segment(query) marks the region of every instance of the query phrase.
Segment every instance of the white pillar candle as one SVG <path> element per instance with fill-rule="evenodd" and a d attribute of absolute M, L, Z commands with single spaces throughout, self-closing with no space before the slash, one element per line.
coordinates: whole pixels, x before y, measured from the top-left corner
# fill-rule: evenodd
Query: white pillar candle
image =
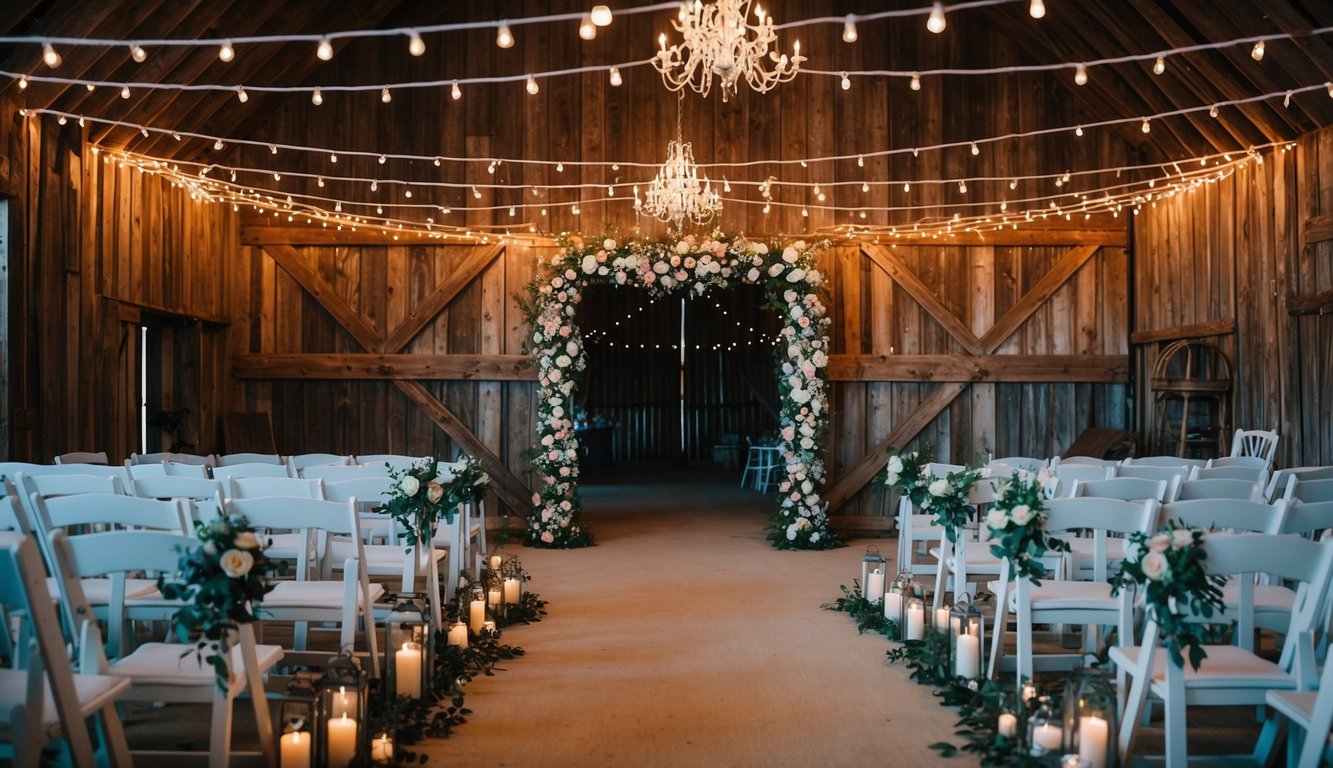
<path fill-rule="evenodd" d="M 485 612 L 486 604 L 484 600 L 478 599 L 473 599 L 470 604 L 469 624 L 473 632 L 480 632 L 485 620 Z"/>
<path fill-rule="evenodd" d="M 357 721 L 344 715 L 342 717 L 329 720 L 327 724 L 328 765 L 332 768 L 346 768 L 355 757 L 356 751 Z"/>
<path fill-rule="evenodd" d="M 1063 743 L 1063 729 L 1057 725 L 1044 723 L 1033 727 L 1033 742 L 1031 751 L 1034 756 L 1038 756 L 1060 750 Z"/>
<path fill-rule="evenodd" d="M 517 578 L 506 578 L 503 583 L 504 591 L 504 602 L 507 604 L 516 604 L 521 603 L 519 581 Z"/>
<path fill-rule="evenodd" d="M 1016 737 L 1017 729 L 1017 716 L 1011 713 L 1001 713 L 998 720 L 997 731 L 1000 736 L 1012 739 Z"/>
<path fill-rule="evenodd" d="M 387 734 L 380 734 L 372 740 L 370 757 L 373 763 L 378 764 L 389 764 L 392 762 L 394 753 L 393 742 Z"/>
<path fill-rule="evenodd" d="M 280 768 L 310 768 L 311 762 L 311 738 L 308 731 L 295 731 L 281 736 L 280 743 Z"/>
<path fill-rule="evenodd" d="M 921 640 L 924 636 L 924 625 L 925 621 L 924 612 L 924 607 L 920 606 L 909 606 L 907 611 L 906 632 L 903 639 L 908 640 Z"/>
<path fill-rule="evenodd" d="M 1087 761 L 1091 768 L 1106 768 L 1109 731 L 1108 722 L 1104 719 L 1094 716 L 1083 716 L 1079 720 L 1078 740 L 1079 738 L 1078 754 L 1081 759 Z"/>
<path fill-rule="evenodd" d="M 865 592 L 864 596 L 871 604 L 879 604 L 883 598 L 884 592 L 884 575 L 881 569 L 876 568 L 869 574 L 865 588 Z"/>
<path fill-rule="evenodd" d="M 900 593 L 889 592 L 884 595 L 884 616 L 896 624 L 900 619 L 902 598 Z"/>
<path fill-rule="evenodd" d="M 394 653 L 396 694 L 416 699 L 422 698 L 422 673 L 424 654 L 424 650 L 420 644 L 408 641 Z"/>
<path fill-rule="evenodd" d="M 957 675 L 969 679 L 978 678 L 980 669 L 980 643 L 979 639 L 968 634 L 958 635 L 955 658 L 955 671 Z"/>
<path fill-rule="evenodd" d="M 467 625 L 461 622 L 452 625 L 449 630 L 448 635 L 448 644 L 458 646 L 463 649 L 468 648 L 468 632 Z"/>
<path fill-rule="evenodd" d="M 940 608 L 935 610 L 934 615 L 934 626 L 936 631 L 942 633 L 947 633 L 949 628 L 950 614 L 949 609 L 945 608 Z"/>
<path fill-rule="evenodd" d="M 501 604 L 503 594 L 501 588 L 495 588 L 488 591 L 488 604 L 494 608 L 498 608 Z"/>

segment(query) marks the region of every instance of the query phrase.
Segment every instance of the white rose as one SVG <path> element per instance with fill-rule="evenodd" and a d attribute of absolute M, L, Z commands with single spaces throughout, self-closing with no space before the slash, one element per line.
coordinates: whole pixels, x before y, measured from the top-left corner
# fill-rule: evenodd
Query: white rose
<path fill-rule="evenodd" d="M 406 497 L 411 497 L 416 495 L 420 488 L 419 480 L 413 476 L 407 475 L 400 480 L 398 484 L 400 490 Z"/>
<path fill-rule="evenodd" d="M 817 349 L 812 356 L 812 361 L 816 367 L 821 368 L 826 367 L 828 360 L 827 354 L 823 351 Z"/>
<path fill-rule="evenodd" d="M 800 445 L 802 449 L 808 450 L 813 448 L 814 443 L 811 437 L 802 437 L 800 441 Z"/>
<path fill-rule="evenodd" d="M 753 244 L 752 249 L 755 253 L 760 254 L 768 254 L 768 249 L 766 244 L 761 243 Z"/>
<path fill-rule="evenodd" d="M 798 404 L 803 404 L 809 402 L 811 398 L 810 394 L 807 390 L 799 388 L 793 388 L 790 392 L 789 396 L 792 401 Z"/>
<path fill-rule="evenodd" d="M 572 362 L 571 358 L 566 355 L 561 355 L 556 358 L 555 363 L 558 368 L 565 368 L 570 366 Z"/>
<path fill-rule="evenodd" d="M 784 292 L 784 300 L 788 305 L 796 303 L 798 296 L 794 290 L 789 289 Z"/>
<path fill-rule="evenodd" d="M 805 314 L 804 310 L 799 306 L 793 306 L 790 312 L 790 316 L 794 319 L 798 319 L 804 316 Z"/>
<path fill-rule="evenodd" d="M 652 265 L 652 268 L 655 273 L 659 275 L 665 275 L 670 268 L 668 263 L 664 261 L 660 261 Z"/>
<path fill-rule="evenodd" d="M 1186 529 L 1179 529 L 1171 531 L 1171 544 L 1173 549 L 1182 549 L 1193 544 L 1194 538 L 1192 530 Z"/>
<path fill-rule="evenodd" d="M 746 277 L 748 281 L 753 282 L 758 282 L 760 275 L 758 268 L 751 268 L 748 272 Z"/>
<path fill-rule="evenodd" d="M 943 478 L 938 478 L 928 485 L 928 491 L 932 496 L 941 497 L 948 495 L 951 489 L 949 482 Z"/>
<path fill-rule="evenodd" d="M 1017 505 L 1012 510 L 1011 515 L 1014 522 L 1019 525 L 1025 525 L 1032 519 L 1032 511 L 1028 505 Z"/>
<path fill-rule="evenodd" d="M 783 266 L 780 264 L 774 264 L 769 268 L 768 273 L 770 277 L 776 277 L 783 272 Z"/>
<path fill-rule="evenodd" d="M 787 527 L 786 532 L 787 539 L 790 541 L 794 541 L 797 535 L 797 526 L 793 523 Z"/>
<path fill-rule="evenodd" d="M 566 353 L 571 356 L 577 356 L 579 352 L 579 347 L 576 342 L 571 340 L 567 342 L 566 347 Z"/>
<path fill-rule="evenodd" d="M 987 512 L 986 519 L 987 525 L 992 529 L 997 530 L 1001 530 L 1007 525 L 1008 517 L 1006 510 L 998 507 L 994 507 Z"/>
<path fill-rule="evenodd" d="M 793 264 L 798 260 L 799 255 L 795 248 L 788 246 L 790 247 L 785 248 L 782 254 L 782 259 L 789 264 Z"/>
<path fill-rule="evenodd" d="M 895 454 L 889 459 L 888 466 L 889 471 L 896 473 L 902 473 L 904 466 L 901 456 Z"/>
<path fill-rule="evenodd" d="M 1162 553 L 1156 552 L 1150 552 L 1144 556 L 1141 563 L 1141 567 L 1144 574 L 1148 579 L 1155 581 L 1161 581 L 1167 578 L 1170 573 L 1170 565 L 1166 558 Z"/>
<path fill-rule="evenodd" d="M 617 246 L 616 241 L 609 238 L 604 240 L 603 244 L 603 248 L 608 251 L 614 250 Z"/>
<path fill-rule="evenodd" d="M 251 570 L 254 561 L 251 552 L 237 549 L 230 549 L 222 554 L 219 562 L 220 566 L 226 575 L 232 579 L 243 577 Z"/>
<path fill-rule="evenodd" d="M 589 254 L 584 257 L 581 264 L 582 269 L 585 274 L 591 274 L 596 271 L 598 265 L 594 254 Z"/>
<path fill-rule="evenodd" d="M 617 272 L 615 276 L 616 283 L 619 285 L 624 285 L 627 278 L 625 272 Z"/>
<path fill-rule="evenodd" d="M 686 241 L 682 240 L 676 244 L 675 249 L 677 253 L 683 255 L 689 252 L 689 245 Z"/>
<path fill-rule="evenodd" d="M 887 484 L 892 485 L 896 485 L 899 481 L 900 477 L 897 472 L 890 471 L 887 475 Z"/>
<path fill-rule="evenodd" d="M 788 282 L 795 283 L 800 281 L 805 278 L 806 274 L 804 270 L 797 268 L 792 270 L 788 273 L 786 278 Z"/>

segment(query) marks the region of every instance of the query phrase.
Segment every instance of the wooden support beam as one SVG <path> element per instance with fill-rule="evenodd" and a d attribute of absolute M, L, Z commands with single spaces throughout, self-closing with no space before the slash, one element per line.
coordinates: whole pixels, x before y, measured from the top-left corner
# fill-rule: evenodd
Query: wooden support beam
<path fill-rule="evenodd" d="M 306 353 L 235 354 L 232 365 L 232 375 L 238 379 L 335 380 L 380 380 L 397 379 L 495 381 L 536 381 L 537 373 L 528 356 L 520 355 Z"/>
<path fill-rule="evenodd" d="M 870 244 L 862 244 L 862 251 L 900 286 L 910 294 L 922 307 L 930 315 L 967 351 L 974 355 L 986 354 L 979 340 L 957 317 L 950 309 L 944 306 L 930 289 L 887 247 Z"/>
<path fill-rule="evenodd" d="M 1100 249 L 1097 245 L 1084 245 L 1073 248 L 1061 257 L 1059 261 L 988 331 L 981 337 L 980 344 L 985 355 L 992 353 L 1013 333 L 1079 269 L 1090 258 Z"/>
<path fill-rule="evenodd" d="M 1333 213 L 1326 213 L 1309 218 L 1303 226 L 1302 243 L 1303 247 L 1326 241 L 1333 240 Z"/>
<path fill-rule="evenodd" d="M 1314 294 L 1287 298 L 1287 312 L 1292 315 L 1317 314 L 1327 314 L 1333 311 L 1333 290 L 1327 290 Z"/>
<path fill-rule="evenodd" d="M 456 297 L 460 291 L 485 270 L 504 250 L 504 245 L 497 243 L 492 245 L 475 249 L 434 291 L 411 312 L 397 328 L 393 329 L 380 346 L 379 351 L 389 353 L 399 352 Z"/>
<path fill-rule="evenodd" d="M 924 382 L 1124 382 L 1128 380 L 1128 357 L 1115 355 L 854 355 L 831 355 L 827 373 L 831 381 Z"/>
<path fill-rule="evenodd" d="M 949 382 L 941 385 L 913 411 L 909 417 L 897 423 L 887 436 L 871 449 L 835 483 L 826 490 L 824 496 L 829 505 L 829 512 L 838 509 L 857 493 L 876 476 L 887 460 L 887 450 L 892 446 L 902 446 L 912 439 L 938 416 L 968 385 L 962 382 Z"/>
<path fill-rule="evenodd" d="M 291 245 L 268 244 L 263 247 L 264 251 L 295 280 L 340 324 L 367 350 L 379 349 L 380 339 L 378 332 L 367 323 L 364 317 L 346 304 L 336 292 Z"/>
<path fill-rule="evenodd" d="M 480 462 L 492 478 L 491 488 L 505 505 L 514 513 L 525 516 L 531 511 L 532 506 L 529 492 L 526 487 L 495 454 L 462 423 L 455 414 L 427 389 L 425 385 L 417 381 L 395 380 L 395 384 L 409 399 L 430 416 L 433 421 L 468 453 Z"/>
<path fill-rule="evenodd" d="M 1094 245 L 1112 247 L 1128 247 L 1128 234 L 1125 227 L 1091 227 L 1076 229 L 1048 228 L 1031 228 L 1022 225 L 1019 229 L 1001 229 L 969 232 L 959 231 L 943 236 L 905 231 L 894 233 L 881 233 L 877 236 L 878 244 L 903 246 L 980 245 L 1003 246 L 1042 245 Z M 861 235 L 862 243 L 867 242 L 866 237 Z"/>
<path fill-rule="evenodd" d="M 1137 332 L 1131 335 L 1131 344 L 1144 344 L 1188 338 L 1197 338 L 1233 334 L 1236 330 L 1236 322 L 1234 318 L 1229 318 L 1201 323 L 1148 331 Z"/>

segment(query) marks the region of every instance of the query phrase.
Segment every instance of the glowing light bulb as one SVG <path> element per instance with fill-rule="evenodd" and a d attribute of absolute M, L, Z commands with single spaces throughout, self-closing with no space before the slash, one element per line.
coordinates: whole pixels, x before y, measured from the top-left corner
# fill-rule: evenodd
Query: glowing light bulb
<path fill-rule="evenodd" d="M 424 54 L 426 49 L 425 43 L 418 32 L 414 30 L 410 33 L 408 49 L 411 56 L 418 57 Z"/>
<path fill-rule="evenodd" d="M 337 163 L 338 161 L 338 157 L 335 153 L 331 153 L 329 159 L 331 163 Z"/>
<path fill-rule="evenodd" d="M 515 40 L 507 22 L 502 22 L 497 30 L 496 45 L 501 48 L 511 48 L 514 44 Z"/>
<path fill-rule="evenodd" d="M 1164 73 L 1165 67 L 1164 57 L 1158 56 L 1155 61 L 1152 70 L 1156 75 L 1160 75 Z"/>
<path fill-rule="evenodd" d="M 322 105 L 323 101 L 322 93 L 320 88 L 316 87 L 313 92 L 311 100 L 313 104 L 317 106 Z"/>
<path fill-rule="evenodd" d="M 1074 77 L 1074 81 L 1076 84 L 1081 86 L 1087 84 L 1088 78 L 1086 67 L 1082 62 L 1076 65 L 1076 72 Z"/>
<path fill-rule="evenodd" d="M 589 41 L 595 39 L 597 34 L 597 27 L 593 23 L 590 18 L 584 17 L 580 23 L 578 31 L 579 37 L 585 41 Z"/>
<path fill-rule="evenodd" d="M 844 91 L 850 90 L 851 86 L 851 82 L 846 72 L 843 72 L 841 76 L 841 86 Z"/>
<path fill-rule="evenodd" d="M 1257 62 L 1262 61 L 1265 53 L 1265 46 L 1263 40 L 1259 40 L 1255 44 L 1251 51 L 1251 58 Z"/>
<path fill-rule="evenodd" d="M 238 87 L 237 92 L 237 97 L 240 102 L 244 103 L 248 101 L 248 95 L 243 87 Z"/>
<path fill-rule="evenodd" d="M 121 99 L 130 99 L 130 90 L 127 84 L 122 88 L 121 95 Z"/>
<path fill-rule="evenodd" d="M 320 60 L 329 61 L 333 56 L 333 51 L 331 43 L 328 38 L 324 38 L 319 43 L 317 49 L 317 56 Z"/>
<path fill-rule="evenodd" d="M 235 56 L 235 51 L 230 41 L 225 41 L 219 49 L 219 59 L 224 62 L 229 62 L 233 60 Z"/>
<path fill-rule="evenodd" d="M 1081 126 L 1077 126 L 1075 130 L 1075 135 L 1081 138 L 1084 134 L 1083 130 Z"/>
<path fill-rule="evenodd" d="M 1214 105 L 1210 108 L 1209 113 L 1210 117 L 1214 118 L 1218 118 L 1218 109 L 1217 105 Z"/>
<path fill-rule="evenodd" d="M 46 65 L 51 68 L 56 68 L 61 64 L 62 60 L 61 56 L 56 52 L 50 43 L 43 43 L 43 60 Z"/>
<path fill-rule="evenodd" d="M 147 51 L 139 44 L 136 43 L 131 46 L 131 58 L 137 63 L 141 63 L 145 61 L 147 57 Z"/>
<path fill-rule="evenodd" d="M 905 181 L 903 185 L 903 191 L 906 192 L 910 192 L 910 181 Z"/>
<path fill-rule="evenodd" d="M 914 91 L 918 91 L 921 89 L 921 85 L 919 73 L 914 72 L 911 77 L 910 84 L 910 88 Z"/>
<path fill-rule="evenodd" d="M 945 18 L 943 4 L 940 2 L 933 2 L 931 10 L 926 25 L 928 30 L 932 33 L 938 34 L 943 32 L 947 26 L 947 22 Z"/>
<path fill-rule="evenodd" d="M 604 27 L 610 25 L 613 19 L 613 15 L 611 9 L 606 4 L 598 4 L 592 8 L 590 16 L 591 21 L 598 27 Z"/>
<path fill-rule="evenodd" d="M 864 193 L 870 192 L 870 188 L 867 182 L 863 182 L 862 186 L 861 187 L 861 191 Z"/>
<path fill-rule="evenodd" d="M 387 87 L 381 88 L 381 99 L 382 103 L 390 103 L 392 99 L 392 95 Z"/>
<path fill-rule="evenodd" d="M 214 150 L 221 151 L 224 147 L 224 142 L 220 139 L 216 139 L 213 146 Z"/>
<path fill-rule="evenodd" d="M 457 81 L 455 80 L 452 85 L 451 90 L 451 98 L 456 101 L 462 99 L 462 92 L 460 87 Z"/>
<path fill-rule="evenodd" d="M 973 156 L 976 156 L 980 154 L 980 151 L 978 146 L 975 142 L 971 143 L 970 151 Z"/>
<path fill-rule="evenodd" d="M 847 43 L 854 43 L 859 37 L 855 21 L 855 16 L 849 13 L 845 20 L 842 36 L 842 40 Z"/>
<path fill-rule="evenodd" d="M 1145 134 L 1149 133 L 1151 129 L 1149 120 L 1145 117 L 1142 122 L 1141 127 L 1141 131 Z"/>
<path fill-rule="evenodd" d="M 382 165 L 386 164 L 387 160 L 387 156 L 382 154 L 378 159 L 378 164 Z"/>
<path fill-rule="evenodd" d="M 25 75 L 21 75 L 19 81 L 18 86 L 20 90 L 25 90 L 28 86 L 28 82 Z"/>
<path fill-rule="evenodd" d="M 1046 13 L 1046 9 L 1043 0 L 1031 0 L 1029 8 L 1029 13 L 1032 18 L 1036 19 L 1040 19 L 1044 17 Z"/>
<path fill-rule="evenodd" d="M 619 87 L 624 82 L 618 67 L 613 66 L 610 70 L 609 77 L 610 85 L 614 87 Z"/>
<path fill-rule="evenodd" d="M 533 76 L 529 74 L 525 88 L 530 95 L 536 95 L 540 90 L 537 82 Z"/>

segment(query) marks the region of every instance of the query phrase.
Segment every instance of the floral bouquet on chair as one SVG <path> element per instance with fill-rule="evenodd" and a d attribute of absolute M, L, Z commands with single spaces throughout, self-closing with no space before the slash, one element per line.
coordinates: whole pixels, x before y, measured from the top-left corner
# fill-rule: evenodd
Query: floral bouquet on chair
<path fill-rule="evenodd" d="M 468 455 L 461 459 L 462 466 L 454 471 L 451 479 L 441 481 L 437 459 L 427 458 L 402 471 L 390 470 L 390 476 L 394 481 L 383 509 L 404 527 L 408 546 L 431 540 L 436 523 L 442 520 L 451 524 L 460 504 L 477 502 L 485 494 L 491 478 L 476 460 Z"/>
<path fill-rule="evenodd" d="M 905 454 L 891 451 L 884 473 L 884 482 L 886 486 L 895 487 L 915 504 L 919 506 L 928 493 L 927 489 L 928 481 L 923 475 L 922 468 L 928 459 L 916 451 Z"/>
<path fill-rule="evenodd" d="M 936 523 L 943 527 L 949 542 L 958 542 L 958 531 L 968 523 L 972 507 L 969 498 L 970 489 L 980 477 L 980 470 L 975 468 L 968 468 L 948 473 L 944 479 L 933 475 L 925 475 L 923 479 L 926 487 L 926 494 L 919 504 L 923 512 L 934 514 Z"/>
<path fill-rule="evenodd" d="M 228 655 L 231 637 L 240 625 L 258 620 L 258 605 L 273 588 L 271 575 L 285 571 L 285 564 L 271 560 L 263 552 L 264 546 L 244 517 L 221 516 L 209 523 L 195 522 L 199 545 L 183 553 L 180 559 L 180 582 L 167 582 L 163 576 L 158 577 L 158 587 L 165 599 L 186 601 L 185 605 L 174 613 L 171 623 L 182 643 L 190 643 L 195 632 L 200 633 L 191 650 L 214 668 L 219 687 L 225 691 L 229 680 Z"/>
<path fill-rule="evenodd" d="M 1141 532 L 1132 534 L 1126 547 L 1126 556 L 1112 594 L 1129 585 L 1141 586 L 1145 604 L 1156 620 L 1172 662 L 1183 667 L 1183 651 L 1188 649 L 1190 665 L 1196 670 L 1206 656 L 1200 624 L 1186 620 L 1191 614 L 1207 618 L 1224 611 L 1222 592 L 1226 578 L 1208 575 L 1203 566 L 1207 553 L 1203 547 L 1204 531 L 1190 528 L 1173 519 L 1151 538 Z"/>
<path fill-rule="evenodd" d="M 1035 585 L 1040 585 L 1040 580 L 1048 574 L 1042 559 L 1048 551 L 1070 551 L 1069 544 L 1059 539 L 1046 536 L 1044 532 L 1044 504 L 1046 484 L 1041 476 L 1028 473 L 1015 473 L 1003 486 L 1000 496 L 986 515 L 986 523 L 990 530 L 992 540 L 991 551 L 995 556 L 1008 559 L 1011 564 L 1010 578 L 1027 578 Z"/>

